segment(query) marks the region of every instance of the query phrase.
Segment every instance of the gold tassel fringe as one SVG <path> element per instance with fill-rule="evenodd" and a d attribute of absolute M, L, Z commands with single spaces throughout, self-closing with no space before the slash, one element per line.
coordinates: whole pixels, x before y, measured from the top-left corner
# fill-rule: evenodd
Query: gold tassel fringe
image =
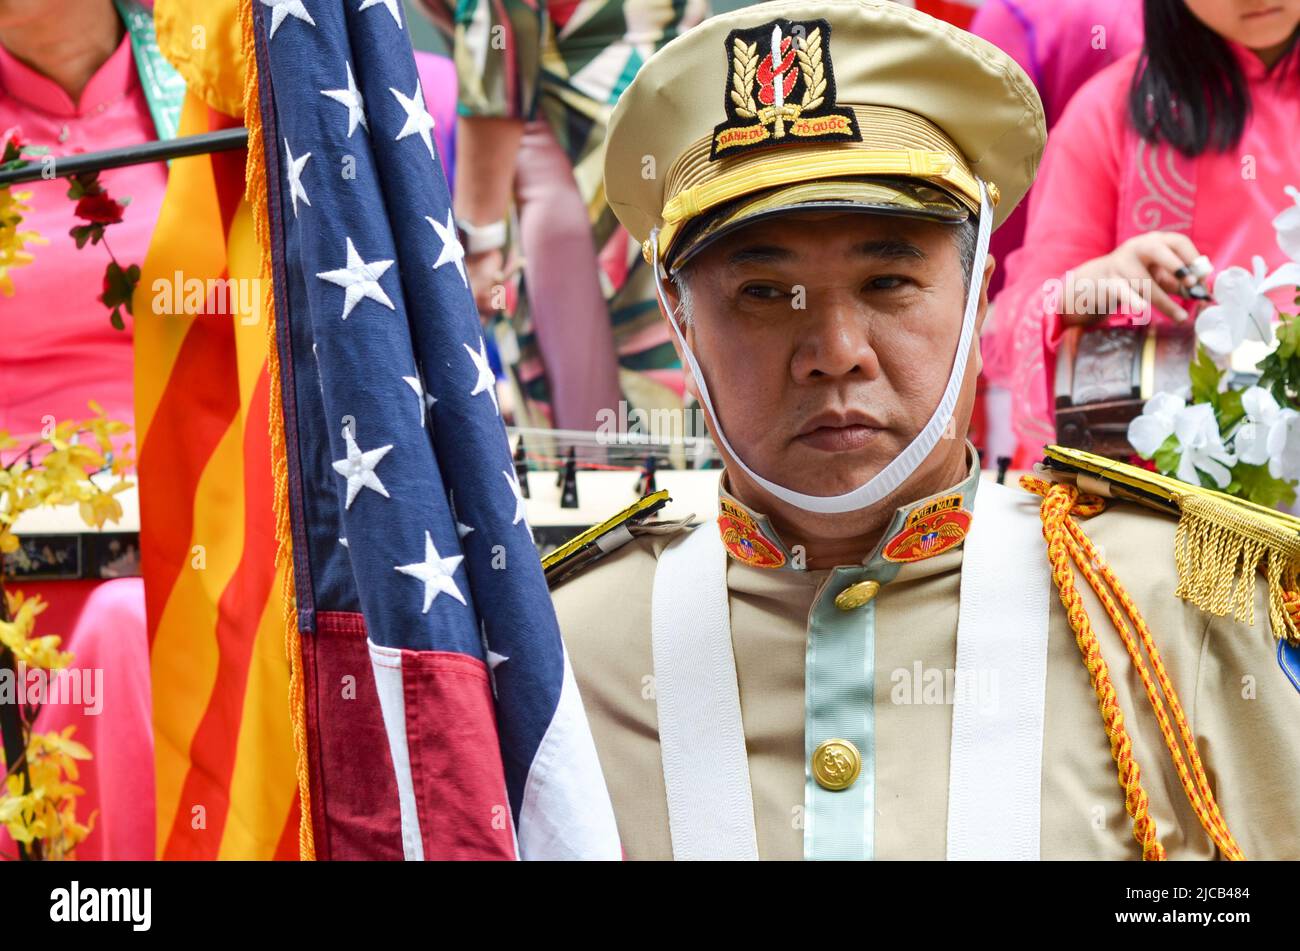
<path fill-rule="evenodd" d="M 290 666 L 289 702 L 300 804 L 299 845 L 300 860 L 315 860 L 306 730 L 305 685 L 297 615 L 289 515 L 286 440 L 283 416 L 281 378 L 277 344 L 274 289 L 271 262 L 268 195 L 252 2 L 239 2 L 239 22 L 245 66 L 244 87 L 244 118 L 248 133 L 245 196 L 250 205 L 260 253 L 260 276 L 264 291 L 262 298 L 267 326 L 267 364 L 270 388 L 269 409 L 269 431 L 274 487 L 273 509 L 276 526 L 276 569 L 282 573 L 286 655 Z"/>
<path fill-rule="evenodd" d="M 1300 630 L 1285 607 L 1284 591 L 1297 591 L 1297 571 L 1300 567 L 1300 539 L 1295 532 L 1246 508 L 1204 493 L 1186 492 L 1175 496 L 1181 512 L 1175 538 L 1175 556 L 1179 579 L 1175 594 L 1214 616 L 1224 616 L 1231 612 L 1236 620 L 1254 625 L 1254 575 L 1261 562 L 1268 587 L 1269 620 L 1274 634 L 1300 646 Z"/>

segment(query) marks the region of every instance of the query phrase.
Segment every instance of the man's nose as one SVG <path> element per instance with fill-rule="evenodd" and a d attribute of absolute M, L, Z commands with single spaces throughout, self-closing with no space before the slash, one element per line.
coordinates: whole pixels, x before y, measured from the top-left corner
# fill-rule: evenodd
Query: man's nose
<path fill-rule="evenodd" d="M 808 315 L 800 322 L 802 333 L 791 364 L 792 375 L 797 382 L 808 382 L 827 377 L 834 378 L 858 374 L 869 379 L 878 375 L 880 370 L 878 356 L 872 341 L 871 321 L 856 301 L 836 298 L 810 303 Z"/>

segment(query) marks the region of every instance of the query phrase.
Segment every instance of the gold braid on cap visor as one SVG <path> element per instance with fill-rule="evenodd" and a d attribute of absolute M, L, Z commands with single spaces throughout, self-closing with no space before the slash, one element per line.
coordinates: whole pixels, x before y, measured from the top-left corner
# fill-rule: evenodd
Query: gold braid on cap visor
<path fill-rule="evenodd" d="M 930 121 L 913 113 L 891 107 L 852 105 L 862 132 L 862 142 L 814 143 L 767 147 L 717 161 L 709 161 L 712 133 L 696 141 L 682 153 L 667 174 L 665 190 L 669 197 L 660 214 L 664 222 L 658 234 L 662 260 L 666 267 L 672 256 L 672 245 L 688 222 L 713 208 L 746 195 L 782 185 L 851 176 L 903 176 L 923 179 L 946 189 L 976 213 L 979 207 L 979 183 L 957 146 Z M 991 181 L 987 185 L 990 202 L 996 206 L 1000 193 Z M 650 261 L 649 241 L 643 243 L 643 255 Z"/>

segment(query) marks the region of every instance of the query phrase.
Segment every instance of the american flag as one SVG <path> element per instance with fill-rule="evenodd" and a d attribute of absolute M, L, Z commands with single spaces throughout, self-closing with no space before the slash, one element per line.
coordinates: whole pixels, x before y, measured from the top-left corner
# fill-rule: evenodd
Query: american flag
<path fill-rule="evenodd" d="M 306 676 L 312 819 L 319 857 L 384 857 L 398 835 L 405 858 L 619 858 L 613 813 L 525 515 L 479 321 L 468 284 L 446 184 L 399 0 L 257 0 L 255 27 L 287 454 L 297 607 Z"/>

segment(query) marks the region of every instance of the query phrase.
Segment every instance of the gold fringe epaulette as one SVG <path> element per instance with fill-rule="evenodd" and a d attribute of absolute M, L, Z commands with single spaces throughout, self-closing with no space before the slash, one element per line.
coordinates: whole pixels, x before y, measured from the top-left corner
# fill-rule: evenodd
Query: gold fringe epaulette
<path fill-rule="evenodd" d="M 661 490 L 643 497 L 611 518 L 591 527 L 558 547 L 543 558 L 542 563 L 548 587 L 554 588 L 558 583 L 631 539 L 631 526 L 644 522 L 662 509 L 671 500 L 668 490 Z"/>
<path fill-rule="evenodd" d="M 1175 594 L 1206 612 L 1219 617 L 1229 614 L 1246 624 L 1254 624 L 1254 573 L 1262 567 L 1268 586 L 1270 623 L 1274 634 L 1300 646 L 1300 629 L 1287 606 L 1300 588 L 1300 518 L 1228 495 L 1078 449 L 1049 445 L 1045 450 L 1044 468 L 1052 474 L 1072 474 L 1080 491 L 1128 500 L 1179 517 L 1175 540 L 1175 556 L 1179 579 Z"/>

